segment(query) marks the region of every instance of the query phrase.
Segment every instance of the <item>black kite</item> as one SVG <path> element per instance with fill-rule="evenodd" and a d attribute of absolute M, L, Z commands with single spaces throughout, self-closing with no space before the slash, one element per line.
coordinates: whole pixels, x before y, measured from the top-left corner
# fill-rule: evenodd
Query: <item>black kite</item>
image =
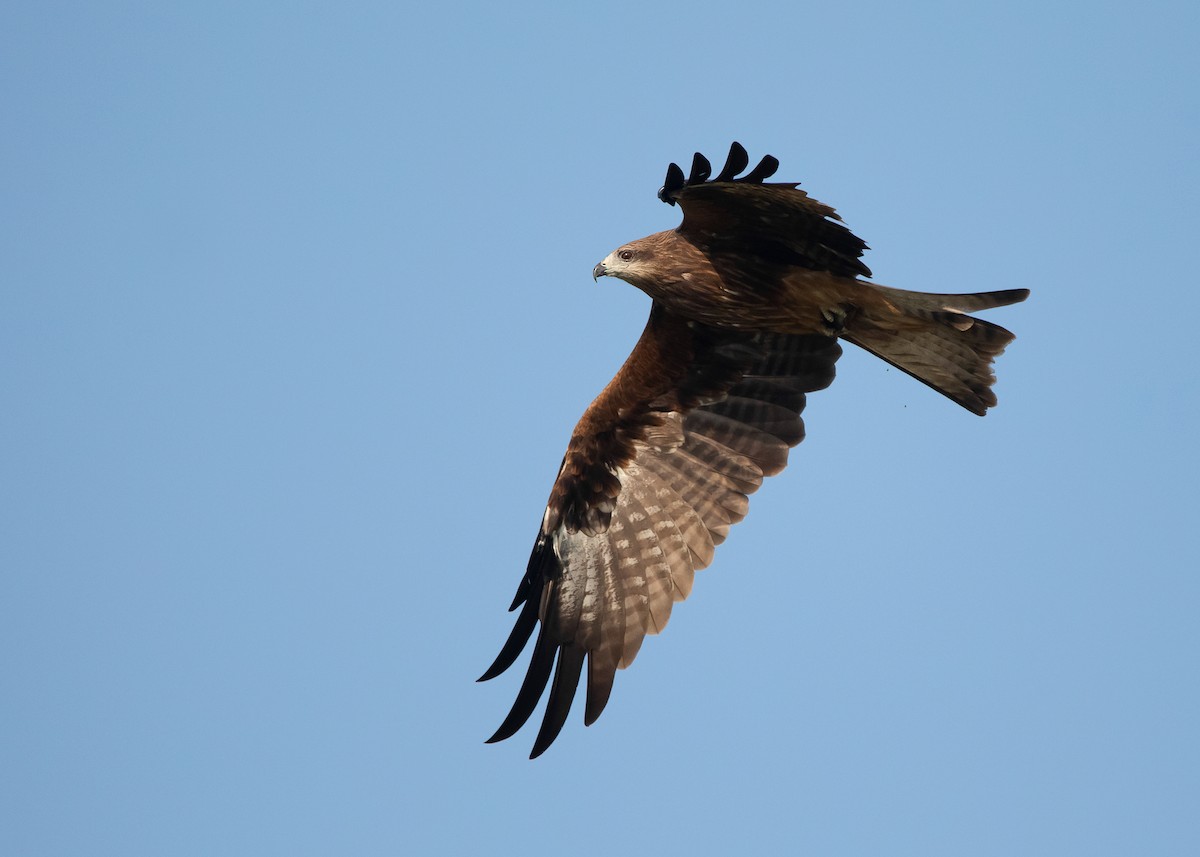
<path fill-rule="evenodd" d="M 618 247 L 592 273 L 624 279 L 653 298 L 648 325 L 623 367 L 585 412 L 572 435 L 511 611 L 521 607 L 514 629 L 483 681 L 510 667 L 541 622 L 527 674 L 509 715 L 488 742 L 509 738 L 526 722 L 549 684 L 549 699 L 531 757 L 539 756 L 561 731 L 587 659 L 585 724 L 594 722 L 608 702 L 616 670 L 631 664 L 645 636 L 664 629 L 674 603 L 688 597 L 696 570 L 706 567 L 731 526 L 747 515 L 748 495 L 785 466 L 789 448 L 803 440 L 805 395 L 831 384 L 842 338 L 879 356 L 978 415 L 996 404 L 991 363 L 1014 337 L 1008 330 L 967 314 L 1025 300 L 1028 289 L 957 295 L 902 291 L 867 282 L 870 272 L 860 259 L 867 245 L 842 224 L 835 210 L 811 198 L 794 183 L 766 183 L 779 164 L 769 155 L 746 175 L 747 152 L 735 142 L 722 171 L 712 180 L 709 161 L 697 153 L 688 177 L 672 163 L 658 197 L 684 211 L 681 226 Z"/>

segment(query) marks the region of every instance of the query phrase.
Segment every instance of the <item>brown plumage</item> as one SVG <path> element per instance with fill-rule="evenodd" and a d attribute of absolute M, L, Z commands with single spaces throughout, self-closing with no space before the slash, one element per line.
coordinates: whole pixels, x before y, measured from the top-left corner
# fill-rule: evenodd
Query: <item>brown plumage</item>
<path fill-rule="evenodd" d="M 522 608 L 509 639 L 481 681 L 497 676 L 512 664 L 540 624 L 528 671 L 511 711 L 489 742 L 510 737 L 527 721 L 548 685 L 551 693 L 531 757 L 542 753 L 562 729 L 586 661 L 585 723 L 592 724 L 608 702 L 616 670 L 631 664 L 645 636 L 664 629 L 674 603 L 689 595 L 694 572 L 710 564 L 715 548 L 747 513 L 748 495 L 785 466 L 789 448 L 803 440 L 805 395 L 831 384 L 842 338 L 861 346 L 981 416 L 994 404 L 992 364 L 1014 335 L 968 313 L 1023 301 L 1027 289 L 960 295 L 908 292 L 865 282 L 871 271 L 860 261 L 866 245 L 841 223 L 835 211 L 788 183 L 763 183 L 779 165 L 768 155 L 748 175 L 737 177 L 749 164 L 745 150 L 735 142 L 722 172 L 711 182 L 709 162 L 697 153 L 688 177 L 672 163 L 659 196 L 685 213 L 681 226 L 621 246 L 596 267 L 593 274 L 620 277 L 653 297 L 649 323 L 627 361 L 582 417 L 572 435 L 512 608 Z"/>

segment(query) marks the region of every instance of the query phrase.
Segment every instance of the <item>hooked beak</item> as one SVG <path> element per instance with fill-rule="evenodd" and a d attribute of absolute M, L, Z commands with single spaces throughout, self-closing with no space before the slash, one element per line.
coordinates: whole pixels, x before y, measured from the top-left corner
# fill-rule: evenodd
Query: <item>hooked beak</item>
<path fill-rule="evenodd" d="M 595 266 L 592 273 L 594 281 L 598 280 L 599 277 L 607 275 L 607 270 L 605 264 L 602 262 Z"/>

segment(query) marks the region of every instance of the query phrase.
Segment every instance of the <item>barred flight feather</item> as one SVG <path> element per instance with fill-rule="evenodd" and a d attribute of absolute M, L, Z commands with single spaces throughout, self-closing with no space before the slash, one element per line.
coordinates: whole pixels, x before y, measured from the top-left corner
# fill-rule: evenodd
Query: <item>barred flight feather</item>
<path fill-rule="evenodd" d="M 686 425 L 689 432 L 699 433 L 718 444 L 751 460 L 768 476 L 781 472 L 785 468 L 789 448 L 787 444 L 759 429 L 714 412 L 706 409 L 696 411 L 687 418 Z"/>
<path fill-rule="evenodd" d="M 685 452 L 678 451 L 670 457 L 648 457 L 642 462 L 639 474 L 654 491 L 657 500 L 663 509 L 663 516 L 674 524 L 687 551 L 691 567 L 696 570 L 701 570 L 711 564 L 714 554 L 714 545 L 705 523 L 696 510 L 680 493 L 671 480 L 678 479 L 680 488 L 686 490 L 690 480 L 685 476 L 673 470 L 667 462 L 675 459 Z"/>

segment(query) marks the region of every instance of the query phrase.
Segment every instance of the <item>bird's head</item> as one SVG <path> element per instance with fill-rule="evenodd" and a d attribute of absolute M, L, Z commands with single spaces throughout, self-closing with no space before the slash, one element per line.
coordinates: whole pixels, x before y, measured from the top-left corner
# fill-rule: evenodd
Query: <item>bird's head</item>
<path fill-rule="evenodd" d="M 644 290 L 653 284 L 663 276 L 661 246 L 658 234 L 622 245 L 611 253 L 592 270 L 594 279 L 604 276 L 616 277 Z"/>

